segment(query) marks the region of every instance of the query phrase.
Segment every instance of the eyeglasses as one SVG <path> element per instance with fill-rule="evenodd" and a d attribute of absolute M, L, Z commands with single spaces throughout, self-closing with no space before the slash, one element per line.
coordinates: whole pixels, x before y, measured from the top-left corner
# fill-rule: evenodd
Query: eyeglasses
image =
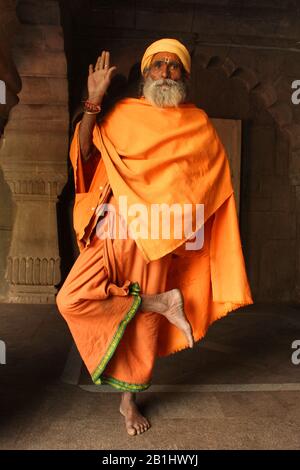
<path fill-rule="evenodd" d="M 178 72 L 176 71 L 182 70 L 182 65 L 180 62 L 176 61 L 169 61 L 165 59 L 166 60 L 157 60 L 153 62 L 150 66 L 150 69 L 155 72 L 158 72 L 163 70 L 163 65 L 166 64 L 168 72 Z"/>

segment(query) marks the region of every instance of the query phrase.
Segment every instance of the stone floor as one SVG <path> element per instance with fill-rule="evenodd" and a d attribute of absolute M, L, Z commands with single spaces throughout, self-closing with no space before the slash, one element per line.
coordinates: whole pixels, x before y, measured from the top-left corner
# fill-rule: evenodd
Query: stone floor
<path fill-rule="evenodd" d="M 206 337 L 191 350 L 187 350 L 157 361 L 152 388 L 138 395 L 140 406 L 152 424 L 151 429 L 142 435 L 131 437 L 127 435 L 118 407 L 120 393 L 108 386 L 93 386 L 74 346 L 66 325 L 53 305 L 22 305 L 0 304 L 0 337 L 2 348 L 0 362 L 4 362 L 3 345 L 6 349 L 6 364 L 0 364 L 0 449 L 7 449 L 200 449 L 300 449 L 300 366 L 292 363 L 292 342 L 300 339 L 300 305 L 254 305 L 234 312 L 213 324 Z"/>

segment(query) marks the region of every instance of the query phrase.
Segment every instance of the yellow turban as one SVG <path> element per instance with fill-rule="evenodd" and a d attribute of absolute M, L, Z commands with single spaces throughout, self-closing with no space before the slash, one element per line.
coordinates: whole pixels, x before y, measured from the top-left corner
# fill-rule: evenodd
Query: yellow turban
<path fill-rule="evenodd" d="M 159 52 L 165 52 L 174 53 L 178 56 L 187 72 L 190 73 L 191 69 L 191 58 L 189 53 L 186 47 L 182 43 L 175 39 L 166 38 L 155 41 L 146 49 L 141 62 L 141 72 L 143 73 L 144 69 L 150 65 L 153 55 Z"/>

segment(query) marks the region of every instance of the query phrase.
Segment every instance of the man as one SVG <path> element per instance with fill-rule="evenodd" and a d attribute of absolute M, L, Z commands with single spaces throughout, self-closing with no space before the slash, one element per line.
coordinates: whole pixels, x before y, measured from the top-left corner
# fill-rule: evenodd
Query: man
<path fill-rule="evenodd" d="M 89 65 L 88 88 L 89 95 L 82 120 L 77 124 L 70 152 L 74 172 L 76 196 L 74 207 L 74 226 L 80 253 L 57 297 L 57 305 L 68 324 L 80 353 L 95 384 L 105 383 L 123 391 L 120 408 L 129 435 L 140 434 L 150 427 L 149 421 L 139 413 L 135 400 L 135 392 L 144 390 L 150 386 L 152 372 L 156 356 L 164 356 L 189 347 L 204 336 L 210 324 L 240 306 L 253 303 L 245 270 L 229 167 L 224 149 L 214 129 L 204 112 L 186 101 L 187 85 L 191 70 L 191 58 L 185 46 L 175 39 L 161 39 L 148 46 L 142 59 L 143 95 L 140 99 L 128 98 L 122 100 L 96 125 L 96 117 L 101 111 L 101 103 L 116 67 L 109 67 L 109 52 L 103 51 L 95 66 Z M 156 206 L 174 208 L 173 223 L 166 237 L 161 234 L 153 236 L 159 219 L 148 217 Z M 126 216 L 127 236 L 102 236 L 118 226 Z M 198 236 L 204 227 L 204 245 L 199 249 Z M 198 218 L 198 207 L 204 203 L 204 221 Z M 137 225 L 136 207 L 140 208 L 141 216 Z M 189 230 L 185 231 L 187 218 L 192 223 Z M 114 216 L 104 210 L 113 207 Z"/>

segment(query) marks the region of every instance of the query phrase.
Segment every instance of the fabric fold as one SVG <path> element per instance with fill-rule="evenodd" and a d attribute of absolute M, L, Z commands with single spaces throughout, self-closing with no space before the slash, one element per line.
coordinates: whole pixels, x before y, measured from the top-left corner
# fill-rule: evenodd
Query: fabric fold
<path fill-rule="evenodd" d="M 157 259 L 171 252 L 193 236 L 196 232 L 202 228 L 204 223 L 233 192 L 228 161 L 224 148 L 205 112 L 191 104 L 184 104 L 176 108 L 156 108 L 144 99 L 127 98 L 120 101 L 99 126 L 94 128 L 94 144 L 99 150 L 105 165 L 110 185 L 116 198 L 126 198 L 127 207 L 141 207 L 145 209 L 138 216 L 137 230 L 133 223 L 137 219 L 137 215 L 124 211 L 123 215 L 129 225 L 133 226 L 133 234 L 137 244 L 147 262 Z M 170 208 L 179 207 L 178 215 L 174 215 L 174 223 L 170 223 L 170 236 L 164 239 L 160 234 L 156 239 L 151 235 L 158 221 L 151 216 L 154 204 Z M 196 216 L 198 204 L 204 204 L 204 220 Z M 190 218 L 192 229 L 185 231 L 185 224 Z M 179 236 L 174 232 L 181 227 Z M 142 236 L 138 230 L 142 227 L 143 231 Z M 137 139 L 137 132 L 142 137 Z"/>

